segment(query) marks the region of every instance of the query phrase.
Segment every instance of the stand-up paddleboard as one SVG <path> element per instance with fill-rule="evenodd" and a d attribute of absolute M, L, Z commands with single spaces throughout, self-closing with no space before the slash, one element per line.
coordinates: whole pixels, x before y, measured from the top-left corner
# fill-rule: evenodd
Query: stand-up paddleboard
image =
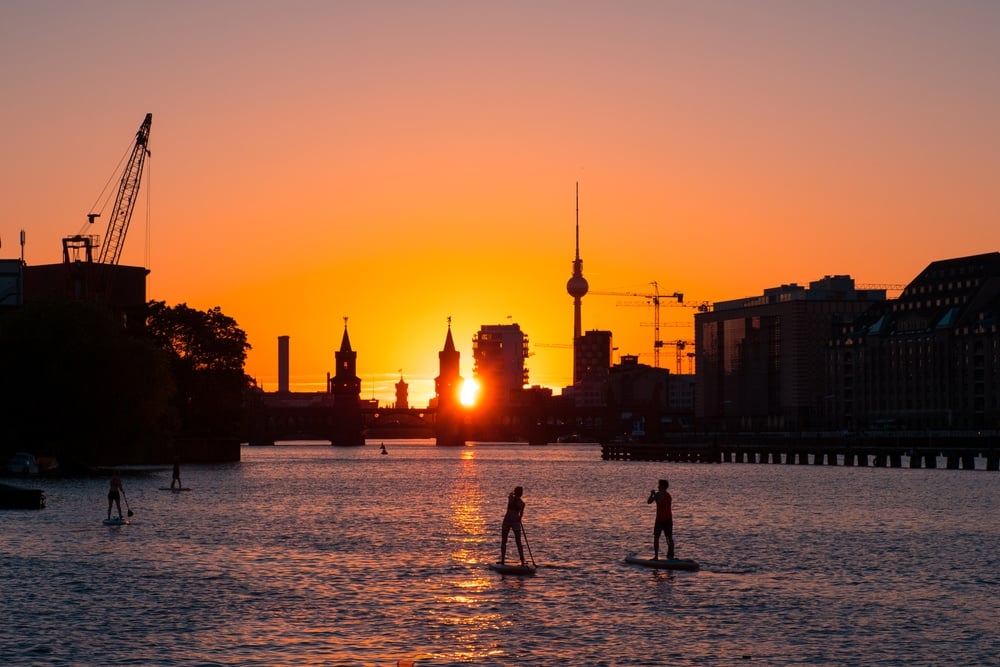
<path fill-rule="evenodd" d="M 129 525 L 130 521 L 127 519 L 119 517 L 113 517 L 115 518 L 106 519 L 101 522 L 107 526 L 116 526 Z"/>
<path fill-rule="evenodd" d="M 633 553 L 626 555 L 625 562 L 627 563 L 660 569 L 683 570 L 698 570 L 700 566 L 697 561 L 685 559 L 662 559 L 642 558 Z"/>
<path fill-rule="evenodd" d="M 175 488 L 167 487 L 159 487 L 159 490 L 178 492 L 185 491 L 191 491 L 190 487 Z"/>
<path fill-rule="evenodd" d="M 491 563 L 489 568 L 501 574 L 520 575 L 533 575 L 536 570 L 535 566 L 530 565 Z"/>

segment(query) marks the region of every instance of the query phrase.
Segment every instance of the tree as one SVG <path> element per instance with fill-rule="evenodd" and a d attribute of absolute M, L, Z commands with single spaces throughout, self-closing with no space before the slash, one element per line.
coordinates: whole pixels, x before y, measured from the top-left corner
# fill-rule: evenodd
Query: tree
<path fill-rule="evenodd" d="M 173 377 L 177 390 L 173 403 L 180 425 L 180 435 L 187 437 L 236 437 L 241 435 L 244 396 L 251 383 L 244 370 L 247 351 L 251 349 L 244 331 L 217 306 L 205 312 L 190 308 L 184 303 L 171 307 L 160 301 L 150 301 L 147 305 L 146 332 L 150 339 L 169 356 Z"/>

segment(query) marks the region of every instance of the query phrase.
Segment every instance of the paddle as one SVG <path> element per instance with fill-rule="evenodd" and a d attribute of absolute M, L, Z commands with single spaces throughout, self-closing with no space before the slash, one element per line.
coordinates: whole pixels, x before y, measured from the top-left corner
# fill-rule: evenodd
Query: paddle
<path fill-rule="evenodd" d="M 134 515 L 133 511 L 131 509 L 127 500 L 127 496 L 125 494 L 122 490 L 121 495 L 125 502 L 127 510 L 127 516 L 129 517 L 133 517 Z"/>
<path fill-rule="evenodd" d="M 522 535 L 524 539 L 533 567 L 537 568 L 537 565 L 534 560 L 528 540 L 523 522 L 523 520 L 521 524 L 521 529 Z"/>

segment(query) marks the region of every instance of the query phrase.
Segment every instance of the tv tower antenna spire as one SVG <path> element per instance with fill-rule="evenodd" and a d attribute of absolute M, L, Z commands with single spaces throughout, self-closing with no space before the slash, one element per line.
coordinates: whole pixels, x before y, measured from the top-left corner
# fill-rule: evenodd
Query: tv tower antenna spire
<path fill-rule="evenodd" d="M 574 348 L 573 379 L 574 385 L 579 379 L 579 371 L 577 362 L 576 347 L 582 335 L 582 297 L 588 293 L 589 285 L 583 274 L 583 262 L 580 256 L 579 229 L 579 185 L 577 181 L 576 185 L 575 220 L 575 258 L 573 262 L 573 273 L 567 284 L 567 291 L 574 300 Z"/>

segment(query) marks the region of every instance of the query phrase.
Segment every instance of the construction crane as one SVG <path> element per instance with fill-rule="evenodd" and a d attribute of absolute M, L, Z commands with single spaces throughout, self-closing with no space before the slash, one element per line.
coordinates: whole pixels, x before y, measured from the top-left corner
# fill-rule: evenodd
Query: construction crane
<path fill-rule="evenodd" d="M 148 142 L 151 124 L 151 113 L 147 113 L 137 133 L 129 156 L 123 171 L 114 204 L 97 260 L 99 263 L 117 265 L 119 260 L 140 186 L 145 159 L 149 155 Z M 64 262 L 69 263 L 72 255 L 78 262 L 80 253 L 84 253 L 86 262 L 92 262 L 95 247 L 98 241 L 97 236 L 80 234 L 63 238 L 63 254 Z M 87 217 L 89 226 L 97 219 L 102 213 L 89 213 Z"/>
<path fill-rule="evenodd" d="M 682 372 L 682 361 L 684 357 L 684 351 L 688 345 L 693 347 L 694 345 L 693 341 L 677 340 L 675 341 L 666 341 L 664 345 L 674 346 L 676 350 L 676 372 L 679 376 Z M 692 353 L 688 353 L 689 361 L 689 367 L 694 356 Z"/>
<path fill-rule="evenodd" d="M 622 292 L 593 290 L 588 293 L 596 295 L 641 297 L 645 299 L 654 306 L 654 343 L 653 347 L 654 367 L 659 369 L 660 365 L 660 350 L 665 343 L 660 339 L 660 302 L 661 298 L 671 298 L 676 299 L 678 304 L 683 304 L 684 295 L 680 292 L 675 292 L 671 294 L 660 294 L 657 281 L 654 281 L 649 283 L 653 288 L 652 294 L 644 294 L 633 292 Z"/>

